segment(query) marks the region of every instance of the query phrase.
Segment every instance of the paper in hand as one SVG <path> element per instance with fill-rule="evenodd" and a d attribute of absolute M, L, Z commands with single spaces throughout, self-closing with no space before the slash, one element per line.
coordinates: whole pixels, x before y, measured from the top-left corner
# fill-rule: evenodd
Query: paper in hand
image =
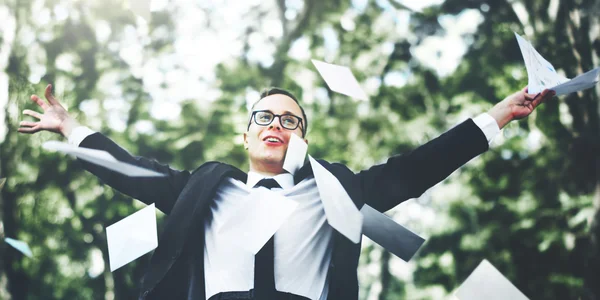
<path fill-rule="evenodd" d="M 424 243 L 425 239 L 414 233 L 368 205 L 365 204 L 360 211 L 363 216 L 363 234 L 384 248 L 397 256 L 407 262 L 409 261 Z"/>
<path fill-rule="evenodd" d="M 263 187 L 252 189 L 252 190 L 244 202 L 223 224 L 217 231 L 226 239 L 228 239 L 239 246 L 254 254 L 258 252 L 284 223 L 297 207 L 298 203 L 276 192 L 271 191 Z"/>
<path fill-rule="evenodd" d="M 2 189 L 6 182 L 6 178 L 0 178 L 0 190 Z"/>
<path fill-rule="evenodd" d="M 309 154 L 309 159 L 313 173 L 328 222 L 331 226 L 347 238 L 356 244 L 360 242 L 361 234 L 362 236 L 363 217 L 342 185 L 333 174 L 332 174 L 313 158 Z"/>
<path fill-rule="evenodd" d="M 290 140 L 288 146 L 285 158 L 283 165 L 283 169 L 294 175 L 304 164 L 308 148 L 307 143 L 303 139 L 296 135 L 293 132 L 290 136 Z"/>
<path fill-rule="evenodd" d="M 106 228 L 110 269 L 112 272 L 136 259 L 145 254 L 155 249 L 158 245 L 155 205 L 152 204 L 111 225 Z"/>
<path fill-rule="evenodd" d="M 131 177 L 162 177 L 167 175 L 119 161 L 106 151 L 77 147 L 66 143 L 55 141 L 47 141 L 42 146 L 44 149 L 57 151 L 76 156 L 81 159 L 90 162 Z"/>
<path fill-rule="evenodd" d="M 358 99 L 367 101 L 368 97 L 361 87 L 350 69 L 347 67 L 330 64 L 313 59 L 312 62 L 330 89 L 336 92 Z"/>
<path fill-rule="evenodd" d="M 521 52 L 523 56 L 528 75 L 528 93 L 535 94 L 542 92 L 545 88 L 555 91 L 557 96 L 563 95 L 579 91 L 593 87 L 598 83 L 599 68 L 594 69 L 571 80 L 557 73 L 553 65 L 541 56 L 529 42 L 519 35 L 515 33 Z"/>
<path fill-rule="evenodd" d="M 522 293 L 487 260 L 483 260 L 459 288 L 455 294 L 456 297 L 461 300 L 479 300 L 483 299 L 488 300 L 504 300 L 508 299 L 515 300 L 528 300 L 528 298 Z"/>
<path fill-rule="evenodd" d="M 7 237 L 7 238 L 4 239 L 6 243 L 10 245 L 17 250 L 27 256 L 31 258 L 33 257 L 32 251 L 31 250 L 27 244 L 27 243 Z"/>

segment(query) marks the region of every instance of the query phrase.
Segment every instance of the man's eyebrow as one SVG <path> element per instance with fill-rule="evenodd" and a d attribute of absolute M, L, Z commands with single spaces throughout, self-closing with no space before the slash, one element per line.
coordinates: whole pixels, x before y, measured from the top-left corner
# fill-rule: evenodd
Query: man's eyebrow
<path fill-rule="evenodd" d="M 259 110 L 255 110 L 254 112 L 259 111 L 267 111 L 272 113 L 275 114 L 272 110 L 268 109 L 257 109 Z M 286 110 L 281 114 L 290 114 L 296 116 L 298 115 L 294 114 L 296 113 Z"/>
<path fill-rule="evenodd" d="M 257 110 L 252 110 L 252 113 L 257 112 L 266 112 L 264 111 L 268 112 L 273 113 L 271 110 L 267 109 L 255 109 Z"/>

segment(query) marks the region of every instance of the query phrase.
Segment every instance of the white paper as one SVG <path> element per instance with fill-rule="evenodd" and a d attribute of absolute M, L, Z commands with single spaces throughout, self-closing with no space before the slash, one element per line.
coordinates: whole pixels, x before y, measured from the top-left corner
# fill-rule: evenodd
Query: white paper
<path fill-rule="evenodd" d="M 567 82 L 552 88 L 555 91 L 557 95 L 563 95 L 583 90 L 594 87 L 599 81 L 600 68 L 596 68 L 578 76 Z"/>
<path fill-rule="evenodd" d="M 253 189 L 248 197 L 243 203 L 223 224 L 218 230 L 224 239 L 228 239 L 239 246 L 255 254 L 262 248 L 294 211 L 297 207 L 298 203 L 278 193 L 263 187 Z"/>
<path fill-rule="evenodd" d="M 425 239 L 399 224 L 382 213 L 365 204 L 360 211 L 362 213 L 364 221 L 363 226 L 363 234 L 384 248 L 397 256 L 407 262 L 411 259 L 424 243 Z"/>
<path fill-rule="evenodd" d="M 32 251 L 31 250 L 27 244 L 27 243 L 7 237 L 7 238 L 4 239 L 6 243 L 10 245 L 17 250 L 27 256 L 31 258 L 33 257 Z"/>
<path fill-rule="evenodd" d="M 357 208 L 348 194 L 336 177 L 332 174 L 309 155 L 309 159 L 318 188 L 320 197 L 324 207 L 328 223 L 335 229 L 354 243 L 359 243 L 361 238 L 363 222 L 363 216 Z"/>
<path fill-rule="evenodd" d="M 129 0 L 129 6 L 132 12 L 146 20 L 148 23 L 150 20 L 151 16 L 150 5 L 150 1 L 152 0 Z"/>
<path fill-rule="evenodd" d="M 2 189 L 5 184 L 6 180 L 6 178 L 0 178 L 0 190 Z"/>
<path fill-rule="evenodd" d="M 568 94 L 590 88 L 596 85 L 598 81 L 599 68 L 594 69 L 571 80 L 557 73 L 553 65 L 540 55 L 531 44 L 531 43 L 516 33 L 515 33 L 521 52 L 523 56 L 528 75 L 528 93 L 535 94 L 539 93 L 546 89 L 555 91 L 557 96 Z"/>
<path fill-rule="evenodd" d="M 463 300 L 479 300 L 483 299 L 488 300 L 528 300 L 528 298 L 522 293 L 487 260 L 483 260 L 459 288 L 455 294 L 458 299 Z"/>
<path fill-rule="evenodd" d="M 368 96 L 360 86 L 353 74 L 351 70 L 347 67 L 330 64 L 313 59 L 312 62 L 330 89 L 336 92 L 358 99 L 368 101 Z"/>
<path fill-rule="evenodd" d="M 291 135 L 283 165 L 283 169 L 294 175 L 304 164 L 308 148 L 308 144 L 304 140 L 295 134 L 293 132 Z"/>
<path fill-rule="evenodd" d="M 97 150 L 74 146 L 66 143 L 55 141 L 48 141 L 43 144 L 42 147 L 47 150 L 53 150 L 68 154 L 73 155 L 83 160 L 90 162 L 131 177 L 162 177 L 167 175 L 160 173 L 119 161 L 106 151 Z"/>
<path fill-rule="evenodd" d="M 156 216 L 155 213 L 155 205 L 151 204 L 144 208 L 117 222 L 111 225 L 106 228 L 108 247 L 110 270 L 112 272 L 136 259 L 145 254 L 155 249 L 158 245 Z"/>

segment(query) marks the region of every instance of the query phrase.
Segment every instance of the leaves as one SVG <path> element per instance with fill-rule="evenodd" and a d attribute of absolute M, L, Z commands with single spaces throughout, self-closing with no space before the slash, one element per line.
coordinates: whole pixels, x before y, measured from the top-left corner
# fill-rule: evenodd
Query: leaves
<path fill-rule="evenodd" d="M 527 75 L 512 31 L 526 34 L 543 56 L 570 77 L 592 68 L 598 53 L 598 1 L 560 1 L 553 16 L 548 1 L 447 1 L 418 13 L 406 11 L 399 1 L 368 1 L 364 3 L 341 1 L 280 1 L 253 6 L 232 23 L 227 9 L 243 5 L 233 1 L 199 3 L 197 15 L 185 14 L 197 8 L 178 2 L 153 10 L 151 23 L 139 23 L 120 1 L 76 2 L 60 0 L 35 5 L 1 6 L 17 24 L 19 38 L 7 41 L 11 35 L 0 34 L 2 43 L 11 45 L 8 62 L 1 70 L 9 76 L 5 123 L 7 130 L 0 148 L 0 175 L 11 178 L 9 185 L 0 186 L 0 221 L 5 235 L 29 241 L 37 261 L 26 261 L 1 247 L 0 281 L 0 298 L 10 293 L 13 299 L 92 299 L 112 293 L 117 300 L 134 298 L 149 257 L 145 257 L 112 274 L 102 267 L 108 262 L 104 228 L 140 208 L 138 203 L 105 186 L 78 166 L 76 161 L 41 150 L 41 143 L 58 137 L 48 133 L 26 136 L 15 133 L 23 109 L 35 109 L 28 96 L 41 92 L 46 83 L 55 83 L 56 95 L 81 122 L 111 137 L 133 154 L 157 159 L 180 169 L 192 170 L 207 160 L 223 161 L 247 170 L 247 156 L 240 140 L 248 119 L 246 107 L 256 101 L 259 90 L 274 84 L 292 91 L 300 98 L 309 118 L 309 152 L 315 157 L 343 163 L 357 171 L 385 161 L 389 156 L 408 152 L 468 117 L 475 116 L 525 85 Z M 598 287 L 600 216 L 594 204 L 598 183 L 598 91 L 590 90 L 545 102 L 530 117 L 508 125 L 489 150 L 416 201 L 416 212 L 403 204 L 391 214 L 402 223 L 431 237 L 410 265 L 399 265 L 397 259 L 365 240 L 360 270 L 361 299 L 438 299 L 454 290 L 484 257 L 490 260 L 529 297 L 545 299 L 592 299 L 600 294 Z M 370 96 L 369 102 L 358 102 L 328 90 L 310 63 L 311 58 L 349 66 Z M 445 51 L 458 52 L 464 42 L 466 53 L 446 60 Z M 190 31 L 203 38 L 200 42 L 185 34 Z M 464 16 L 481 16 L 481 23 L 468 19 Z M 471 25 L 474 29 L 462 33 L 457 30 Z M 228 42 L 222 44 L 211 33 Z"/>

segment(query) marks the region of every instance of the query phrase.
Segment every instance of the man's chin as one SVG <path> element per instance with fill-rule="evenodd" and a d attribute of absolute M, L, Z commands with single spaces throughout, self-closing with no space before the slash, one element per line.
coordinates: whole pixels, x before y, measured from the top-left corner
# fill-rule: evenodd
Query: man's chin
<path fill-rule="evenodd" d="M 261 164 L 272 167 L 282 167 L 284 162 L 284 156 L 282 155 L 268 155 L 266 156 L 261 157 L 256 161 Z"/>
<path fill-rule="evenodd" d="M 263 160 L 263 163 L 268 165 L 277 166 L 283 166 L 284 160 L 284 158 L 282 157 L 268 157 Z"/>

